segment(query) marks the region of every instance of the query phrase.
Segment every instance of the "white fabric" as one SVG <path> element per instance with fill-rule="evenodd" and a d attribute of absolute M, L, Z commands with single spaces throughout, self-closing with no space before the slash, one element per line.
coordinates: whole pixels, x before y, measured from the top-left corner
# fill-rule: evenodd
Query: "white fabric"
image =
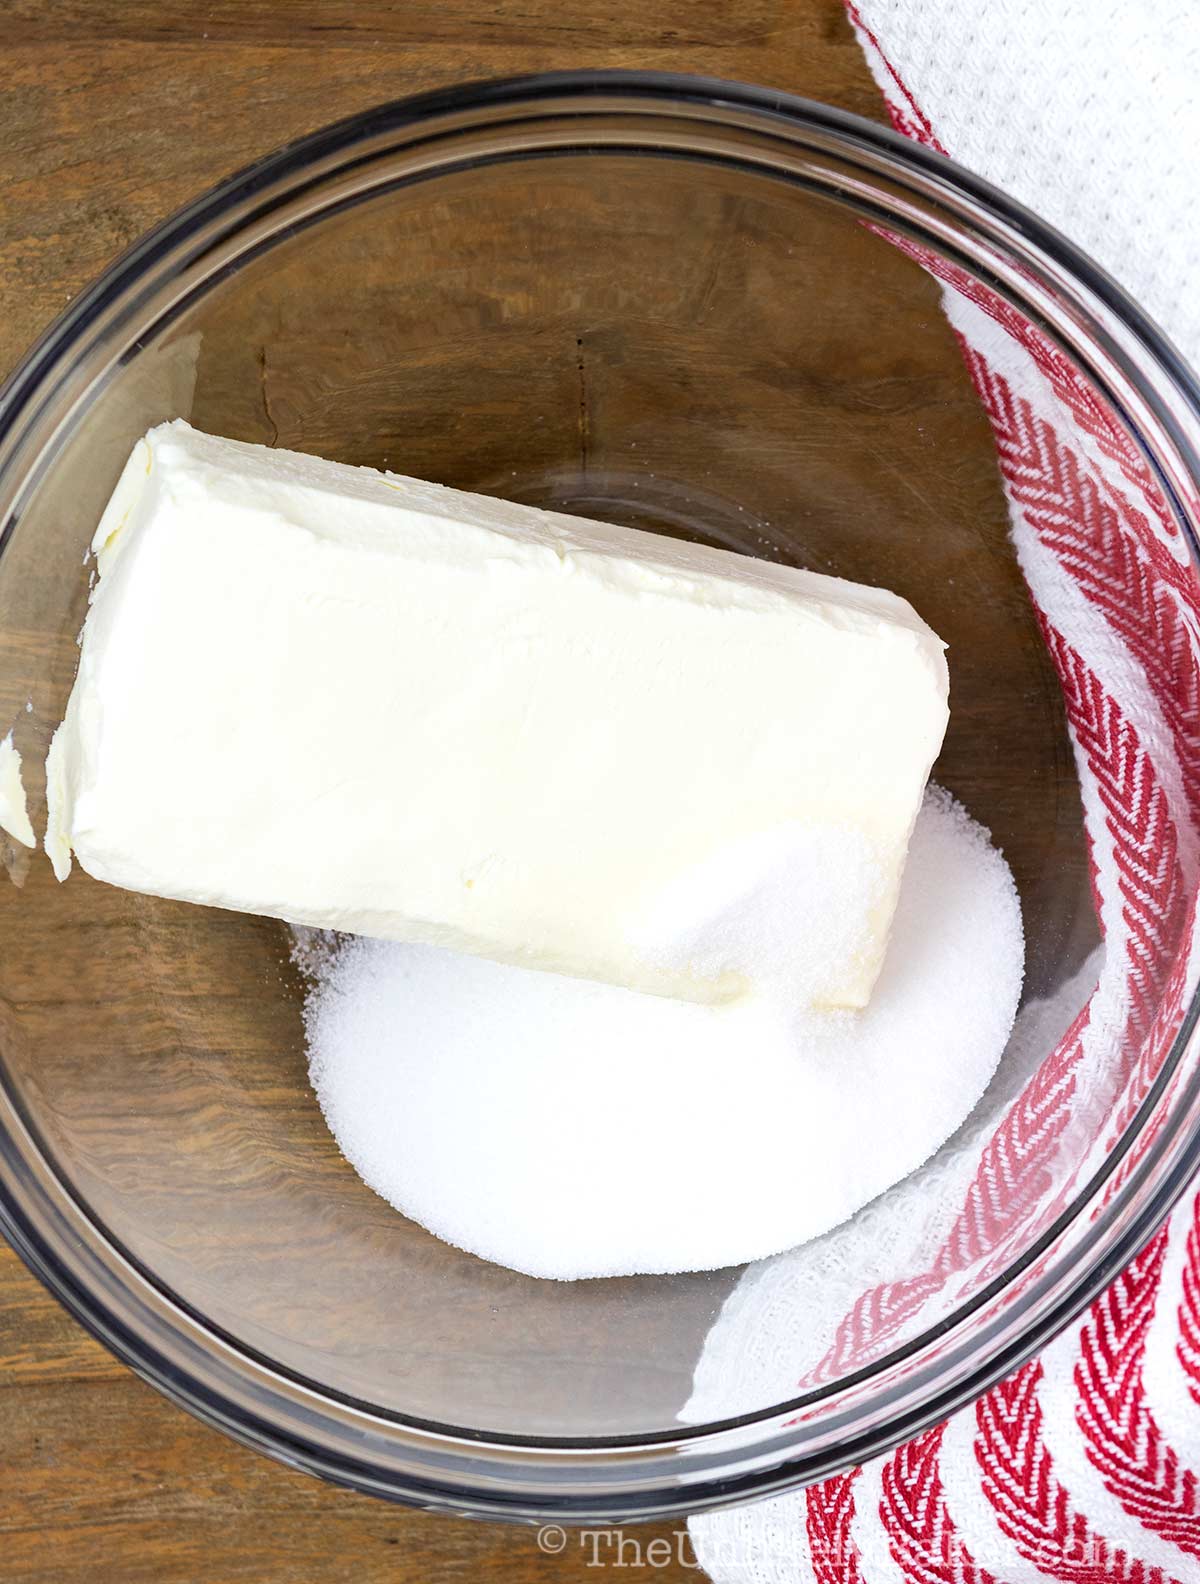
<path fill-rule="evenodd" d="M 1200 9 L 1194 0 L 863 0 L 855 7 L 924 112 L 945 152 L 1035 211 L 1098 261 L 1173 338 L 1186 357 L 1200 365 L 1200 211 L 1196 191 L 1200 142 Z M 895 82 L 868 49 L 868 60 L 885 96 L 895 94 Z"/>

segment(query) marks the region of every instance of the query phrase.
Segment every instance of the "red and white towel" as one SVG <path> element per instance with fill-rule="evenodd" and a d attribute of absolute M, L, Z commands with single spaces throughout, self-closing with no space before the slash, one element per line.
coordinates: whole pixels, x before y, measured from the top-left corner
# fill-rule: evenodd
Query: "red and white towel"
<path fill-rule="evenodd" d="M 709 1335 L 685 1416 L 699 1421 L 773 1400 L 921 1329 L 922 1313 L 1005 1256 L 1005 1235 L 1026 1235 L 1012 1210 L 1014 1182 L 1046 1181 L 1083 1112 L 1111 1117 L 1100 1150 L 1145 1094 L 1200 972 L 1193 899 L 1200 879 L 1200 590 L 1153 480 L 1103 406 L 1048 341 L 973 283 L 924 260 L 942 277 L 944 305 L 993 428 L 1010 505 L 1014 543 L 1060 678 L 1079 765 L 1104 945 L 1053 1001 L 1023 1010 L 1006 1070 L 968 1126 L 918 1176 L 851 1226 L 747 1272 Z M 1129 1269 L 1043 1354 L 971 1407 L 888 1457 L 800 1493 L 690 1521 L 697 1558 L 717 1584 L 1109 1584 L 1200 1584 L 1200 1195 L 1193 1189 Z M 852 22 L 897 128 L 986 176 L 1069 235 L 1112 273 L 1200 367 L 1200 0 L 846 0 Z M 1118 1053 L 1142 1043 L 1141 1055 L 1122 1070 Z M 1047 1214 L 1063 1200 L 1048 1188 Z"/>

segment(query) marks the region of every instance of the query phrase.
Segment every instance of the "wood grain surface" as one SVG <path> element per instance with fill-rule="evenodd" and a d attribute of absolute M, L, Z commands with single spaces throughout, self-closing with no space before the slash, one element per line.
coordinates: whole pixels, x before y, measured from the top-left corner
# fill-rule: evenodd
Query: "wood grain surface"
<path fill-rule="evenodd" d="M 294 136 L 387 98 L 475 77 L 560 68 L 622 67 L 694 72 L 779 86 L 879 118 L 880 102 L 837 0 L 602 0 L 586 5 L 565 0 L 243 0 L 6 0 L 0 21 L 0 368 L 10 368 L 28 343 L 93 275 L 149 226 L 235 168 Z M 689 1551 L 670 1528 L 630 1530 L 628 1545 L 571 1538 L 557 1556 L 540 1551 L 532 1532 L 403 1511 L 327 1487 L 253 1455 L 174 1409 L 93 1343 L 5 1250 L 0 1252 L 0 1579 L 38 1584 L 303 1581 L 582 1580 L 619 1561 L 623 1580 L 695 1578 Z"/>

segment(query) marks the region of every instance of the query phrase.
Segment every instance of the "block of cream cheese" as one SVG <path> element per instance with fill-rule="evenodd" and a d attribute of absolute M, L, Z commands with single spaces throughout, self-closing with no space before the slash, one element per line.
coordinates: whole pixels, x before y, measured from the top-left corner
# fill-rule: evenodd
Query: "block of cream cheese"
<path fill-rule="evenodd" d="M 135 448 L 94 537 L 99 569 L 73 692 L 48 758 L 49 852 L 62 879 L 74 857 L 91 876 L 128 889 L 358 933 L 447 946 L 506 961 L 698 1000 L 726 1000 L 744 988 L 752 965 L 650 948 L 644 922 L 726 855 L 769 850 L 775 833 L 848 841 L 870 860 L 877 884 L 847 887 L 850 948 L 827 960 L 811 995 L 821 1005 L 865 1005 L 881 962 L 911 828 L 948 719 L 944 646 L 904 600 L 887 592 L 719 550 L 459 492 L 411 479 L 207 436 L 178 421 L 152 430 Z M 807 910 L 801 930 L 829 936 L 829 905 Z"/>
<path fill-rule="evenodd" d="M 22 757 L 13 742 L 13 734 L 10 730 L 0 742 L 0 828 L 26 847 L 34 848 L 36 840 L 29 817 L 21 771 Z"/>

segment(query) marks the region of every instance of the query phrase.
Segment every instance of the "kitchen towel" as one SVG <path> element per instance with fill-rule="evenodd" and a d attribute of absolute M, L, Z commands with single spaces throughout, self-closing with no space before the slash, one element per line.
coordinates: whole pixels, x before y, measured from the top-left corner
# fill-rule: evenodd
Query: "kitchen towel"
<path fill-rule="evenodd" d="M 1059 676 L 1080 772 L 1103 945 L 1052 1001 L 1025 1007 L 1004 1071 L 964 1130 L 915 1178 L 846 1228 L 746 1273 L 709 1335 L 684 1417 L 701 1420 L 774 1399 L 916 1333 L 949 1286 L 1004 1262 L 1006 1232 L 1028 1234 L 1004 1208 L 1095 1107 L 1119 1129 L 1144 1095 L 1197 979 L 1194 897 L 1200 863 L 1200 592 L 1155 482 L 1104 408 L 1046 339 L 978 285 L 925 258 L 942 283 L 943 304 L 994 430 L 1018 556 Z M 970 1407 L 887 1457 L 802 1492 L 690 1521 L 697 1558 L 717 1584 L 1015 1584 L 1200 1583 L 1200 1196 L 1193 1187 L 1128 1270 L 1041 1355 Z M 1200 366 L 1200 4 L 1129 0 L 854 0 L 849 17 L 898 130 L 993 180 L 1095 256 Z M 1137 1032 L 1142 1052 L 1130 1071 L 1120 1071 L 1121 1029 Z M 1158 949 L 1183 935 L 1191 951 Z M 1065 1201 L 1051 1193 L 1046 1218 Z"/>

